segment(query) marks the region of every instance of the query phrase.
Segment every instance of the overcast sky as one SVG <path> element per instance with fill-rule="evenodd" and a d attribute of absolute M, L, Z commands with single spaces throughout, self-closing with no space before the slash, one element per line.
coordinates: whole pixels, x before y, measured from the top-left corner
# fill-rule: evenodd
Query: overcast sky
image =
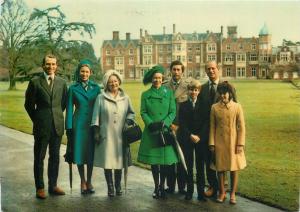
<path fill-rule="evenodd" d="M 95 24 L 96 29 L 96 33 L 91 41 L 87 36 L 83 38 L 92 43 L 94 47 L 96 55 L 100 57 L 100 48 L 103 41 L 112 39 L 112 31 L 119 31 L 120 35 L 120 39 L 125 39 L 125 33 L 130 31 L 132 39 L 139 39 L 139 29 L 147 30 L 151 34 L 162 34 L 164 25 L 166 28 L 166 33 L 172 33 L 172 25 L 176 23 L 176 32 L 189 33 L 195 32 L 202 33 L 207 31 L 220 32 L 221 25 L 223 25 L 225 36 L 227 32 L 227 26 L 232 25 L 238 26 L 238 36 L 247 37 L 258 36 L 259 31 L 263 26 L 265 22 L 271 35 L 272 33 L 272 42 L 273 46 L 281 45 L 283 38 L 294 41 L 300 41 L 300 0 L 288 1 L 262 1 L 258 0 L 254 1 L 231 1 L 225 0 L 213 1 L 163 0 L 149 1 L 141 0 L 137 1 L 119 0 L 54 0 L 24 0 L 30 9 L 34 8 L 45 9 L 52 6 L 61 5 L 61 9 L 67 15 L 67 21 L 82 21 Z"/>

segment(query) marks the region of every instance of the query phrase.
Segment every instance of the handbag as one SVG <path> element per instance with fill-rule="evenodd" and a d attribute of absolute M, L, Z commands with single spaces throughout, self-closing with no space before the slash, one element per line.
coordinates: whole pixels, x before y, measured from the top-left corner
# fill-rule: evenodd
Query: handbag
<path fill-rule="evenodd" d="M 125 124 L 123 130 L 123 138 L 126 143 L 129 144 L 133 143 L 141 139 L 142 135 L 142 131 L 140 127 L 137 123 L 133 121 L 133 124 L 129 125 Z"/>
<path fill-rule="evenodd" d="M 160 139 L 159 140 L 160 146 L 174 145 L 175 143 L 175 139 L 170 130 L 169 128 L 167 131 L 162 130 L 159 135 Z"/>

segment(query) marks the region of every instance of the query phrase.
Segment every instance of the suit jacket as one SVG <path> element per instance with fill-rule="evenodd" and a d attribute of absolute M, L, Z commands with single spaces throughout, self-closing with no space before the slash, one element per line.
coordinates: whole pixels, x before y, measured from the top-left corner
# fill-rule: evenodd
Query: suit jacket
<path fill-rule="evenodd" d="M 54 123 L 55 130 L 58 136 L 62 136 L 64 132 L 64 120 L 63 111 L 65 110 L 66 106 L 67 86 L 65 80 L 57 76 L 54 77 L 53 83 L 53 87 L 52 92 L 43 73 L 39 76 L 35 77 L 31 79 L 28 85 L 25 96 L 25 108 L 33 123 L 33 133 L 36 138 L 50 138 L 52 128 Z"/>
<path fill-rule="evenodd" d="M 203 124 L 202 125 L 200 134 L 201 136 L 201 140 L 206 142 L 208 144 L 209 134 L 210 114 L 212 105 L 220 100 L 220 97 L 218 93 L 217 92 L 213 101 L 211 101 L 210 97 L 209 86 L 209 82 L 206 82 L 206 83 L 202 85 L 201 90 L 198 96 L 199 102 L 201 108 L 200 112 L 203 120 Z M 234 91 L 233 99 L 236 103 L 237 101 L 237 99 L 235 89 Z M 220 79 L 219 83 L 223 82 Z"/>
<path fill-rule="evenodd" d="M 186 146 L 193 144 L 193 143 L 190 139 L 190 135 L 193 134 L 198 135 L 200 138 L 200 134 L 201 126 L 203 121 L 201 115 L 199 100 L 198 98 L 195 104 L 195 106 L 193 109 L 192 101 L 188 100 L 180 104 L 179 115 L 178 113 L 179 123 L 179 135 L 180 139 L 179 139 L 182 144 Z"/>

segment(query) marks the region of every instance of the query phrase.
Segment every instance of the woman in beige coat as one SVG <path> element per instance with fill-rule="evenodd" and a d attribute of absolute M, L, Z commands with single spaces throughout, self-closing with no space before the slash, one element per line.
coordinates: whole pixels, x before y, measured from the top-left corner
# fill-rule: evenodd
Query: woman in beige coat
<path fill-rule="evenodd" d="M 232 99 L 234 90 L 233 86 L 226 81 L 219 84 L 216 91 L 220 94 L 220 101 L 212 106 L 210 117 L 210 126 L 209 147 L 215 157 L 210 167 L 218 172 L 219 184 L 219 195 L 216 202 L 223 202 L 226 198 L 226 193 L 224 188 L 225 172 L 230 170 L 231 182 L 230 204 L 236 204 L 236 200 L 235 193 L 237 189 L 238 177 L 238 171 L 246 167 L 246 161 L 244 152 L 245 140 L 245 125 L 242 107 Z"/>

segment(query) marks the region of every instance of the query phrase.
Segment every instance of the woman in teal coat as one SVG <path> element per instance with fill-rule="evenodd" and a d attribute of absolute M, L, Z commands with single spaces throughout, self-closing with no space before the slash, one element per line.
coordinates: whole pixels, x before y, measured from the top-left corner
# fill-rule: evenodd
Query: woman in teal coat
<path fill-rule="evenodd" d="M 140 113 L 145 125 L 138 153 L 138 161 L 146 164 L 150 164 L 154 181 L 155 187 L 153 195 L 153 198 L 165 197 L 165 192 L 164 188 L 166 173 L 166 165 L 169 165 L 178 162 L 178 158 L 172 145 L 162 146 L 160 132 L 168 130 L 176 115 L 176 106 L 174 97 L 172 91 L 162 85 L 164 70 L 163 66 L 153 66 L 145 75 L 143 81 L 144 84 L 152 83 L 151 88 L 142 93 L 141 102 L 141 109 Z"/>
<path fill-rule="evenodd" d="M 93 110 L 93 106 L 96 98 L 100 92 L 100 87 L 94 82 L 89 79 L 92 71 L 91 68 L 91 63 L 87 60 L 82 60 L 79 64 L 75 74 L 76 82 L 69 87 L 67 99 L 66 118 L 66 129 L 68 138 L 68 142 L 72 142 L 72 162 L 77 164 L 78 169 L 81 180 L 81 193 L 84 194 L 90 193 L 94 193 L 93 187 L 91 183 L 91 178 L 93 169 L 94 147 L 94 143 L 92 139 L 90 126 L 92 117 Z M 84 164 L 88 165 L 87 166 L 87 179 L 86 181 L 84 170 Z"/>

